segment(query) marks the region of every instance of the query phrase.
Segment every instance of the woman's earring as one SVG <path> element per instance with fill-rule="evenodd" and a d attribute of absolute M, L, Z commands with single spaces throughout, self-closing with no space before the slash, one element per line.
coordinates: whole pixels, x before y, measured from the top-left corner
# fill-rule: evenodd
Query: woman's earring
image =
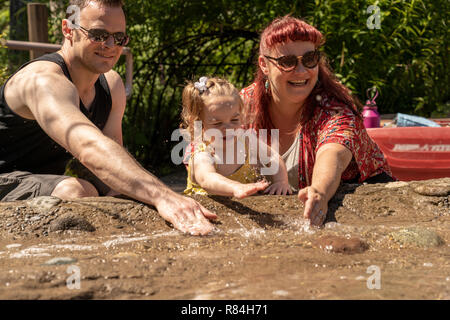
<path fill-rule="evenodd" d="M 322 100 L 322 96 L 319 94 L 317 94 L 316 97 L 316 101 L 320 103 Z M 318 79 L 315 86 L 315 89 L 319 88 L 321 84 L 320 80 Z"/>
<path fill-rule="evenodd" d="M 265 82 L 265 88 L 266 94 L 268 92 L 269 88 L 269 82 L 267 79 Z"/>

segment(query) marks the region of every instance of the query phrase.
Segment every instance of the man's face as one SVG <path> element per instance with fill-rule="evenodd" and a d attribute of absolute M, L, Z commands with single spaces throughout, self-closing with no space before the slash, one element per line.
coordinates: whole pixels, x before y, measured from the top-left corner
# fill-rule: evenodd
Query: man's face
<path fill-rule="evenodd" d="M 120 57 L 123 47 L 114 44 L 114 40 L 111 35 L 105 42 L 96 42 L 88 38 L 87 32 L 81 29 L 73 30 L 74 34 L 73 48 L 75 55 L 86 68 L 92 72 L 98 74 L 105 73 L 111 70 Z M 121 7 L 102 6 L 95 1 L 91 1 L 88 6 L 81 10 L 80 23 L 81 27 L 88 30 L 93 29 L 103 29 L 111 33 L 122 32 L 126 33 L 126 25 L 124 12 Z"/>

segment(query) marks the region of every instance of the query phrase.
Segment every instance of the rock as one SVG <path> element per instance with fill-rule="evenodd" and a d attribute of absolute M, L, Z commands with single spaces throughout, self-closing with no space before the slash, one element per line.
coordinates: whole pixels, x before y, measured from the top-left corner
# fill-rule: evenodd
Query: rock
<path fill-rule="evenodd" d="M 405 187 L 409 185 L 409 183 L 404 181 L 398 181 L 394 182 L 386 183 L 385 188 L 391 189 L 392 188 L 396 188 Z"/>
<path fill-rule="evenodd" d="M 368 245 L 359 238 L 348 238 L 339 236 L 327 235 L 328 236 L 323 236 L 316 240 L 314 244 L 324 250 L 329 252 L 349 254 L 360 253 L 368 249 Z"/>
<path fill-rule="evenodd" d="M 414 192 L 421 195 L 428 196 L 444 197 L 448 195 L 450 195 L 450 184 L 446 184 L 442 183 L 442 184 L 421 185 L 414 188 Z"/>
<path fill-rule="evenodd" d="M 46 214 L 51 210 L 57 206 L 62 202 L 62 200 L 56 197 L 46 196 L 40 196 L 42 197 L 37 197 L 32 199 L 32 200 L 27 201 L 27 203 L 28 207 L 32 208 L 34 212 L 41 214 Z"/>
<path fill-rule="evenodd" d="M 59 257 L 48 260 L 42 265 L 62 265 L 76 263 L 77 261 L 77 259 L 68 257 Z"/>
<path fill-rule="evenodd" d="M 445 243 L 439 235 L 434 231 L 418 227 L 413 227 L 409 228 L 406 228 L 389 234 L 392 240 L 401 244 L 408 245 L 412 245 L 420 247 L 436 247 L 441 245 Z"/>
<path fill-rule="evenodd" d="M 51 223 L 49 229 L 52 232 L 60 230 L 62 231 L 69 230 L 76 230 L 92 232 L 96 230 L 95 227 L 83 218 L 73 213 L 68 213 L 58 218 Z"/>
<path fill-rule="evenodd" d="M 6 245 L 7 250 L 8 249 L 17 248 L 22 246 L 22 244 L 9 244 L 11 245 Z"/>

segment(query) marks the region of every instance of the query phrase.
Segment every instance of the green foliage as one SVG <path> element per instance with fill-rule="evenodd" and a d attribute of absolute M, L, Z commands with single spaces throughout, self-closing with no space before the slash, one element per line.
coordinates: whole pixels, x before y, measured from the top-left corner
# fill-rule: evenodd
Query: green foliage
<path fill-rule="evenodd" d="M 389 1 L 385 0 L 368 2 L 377 5 L 381 8 L 381 29 L 369 30 L 365 24 L 370 15 L 366 11 L 367 1 L 340 0 L 338 1 L 316 1 L 317 7 L 312 13 L 312 23 L 327 35 L 328 40 L 325 49 L 332 62 L 332 66 L 343 82 L 363 99 L 365 89 L 375 85 L 382 94 L 377 101 L 382 113 L 393 113 L 400 112 L 428 116 L 434 111 L 448 113 L 449 92 L 448 88 L 449 80 L 448 65 L 449 61 L 448 42 L 448 26 L 447 17 L 450 7 L 448 1 Z"/>
<path fill-rule="evenodd" d="M 6 80 L 7 76 L 8 57 L 6 48 L 1 45 L 1 42 L 7 38 L 9 18 L 9 13 L 8 8 L 9 2 L 6 2 L 2 5 L 0 5 L 0 86 Z"/>
<path fill-rule="evenodd" d="M 323 48 L 335 73 L 362 101 L 366 100 L 366 89 L 375 85 L 381 93 L 377 101 L 381 113 L 395 113 L 399 112 L 424 116 L 450 116 L 448 30 L 449 1 L 407 0 L 379 0 L 375 1 L 351 0 L 212 0 L 127 0 L 126 5 L 128 32 L 131 36 L 130 46 L 134 56 L 134 76 L 133 95 L 128 102 L 123 124 L 125 145 L 144 167 L 165 172 L 171 168 L 170 150 L 178 141 L 171 142 L 171 134 L 180 124 L 181 93 L 187 79 L 196 79 L 203 75 L 215 75 L 227 78 L 238 87 L 248 86 L 253 78 L 258 49 L 259 32 L 273 19 L 290 13 L 307 21 L 319 29 L 326 37 L 326 43 Z M 52 13 L 49 20 L 50 40 L 59 43 L 61 39 L 60 21 L 64 16 L 66 1 L 52 1 Z M 369 29 L 366 22 L 372 14 L 367 12 L 368 5 L 378 5 L 381 11 L 381 29 Z M 122 59 L 115 69 L 122 75 L 126 74 Z M 0 69 L 3 62 L 5 50 L 0 49 Z M 4 12 L 0 5 L 0 29 Z"/>
<path fill-rule="evenodd" d="M 369 1 L 355 0 L 263 1 L 259 0 L 239 1 L 198 1 L 164 0 L 152 1 L 138 0 L 127 2 L 126 6 L 129 29 L 132 39 L 131 46 L 135 57 L 134 94 L 128 105 L 125 117 L 125 141 L 130 151 L 147 167 L 159 167 L 163 164 L 170 164 L 170 149 L 176 142 L 170 142 L 171 132 L 180 124 L 181 92 L 186 79 L 195 79 L 202 75 L 216 75 L 226 77 L 238 87 L 249 86 L 254 75 L 259 33 L 274 18 L 290 13 L 304 19 L 318 28 L 326 37 L 327 41 L 323 49 L 339 78 L 364 102 L 366 89 L 375 85 L 381 93 L 377 101 L 381 113 L 395 113 L 400 112 L 425 116 L 449 114 L 447 14 L 449 10 L 447 1 Z M 371 13 L 366 12 L 370 4 L 379 5 L 381 12 L 381 29 L 370 30 L 366 25 Z"/>

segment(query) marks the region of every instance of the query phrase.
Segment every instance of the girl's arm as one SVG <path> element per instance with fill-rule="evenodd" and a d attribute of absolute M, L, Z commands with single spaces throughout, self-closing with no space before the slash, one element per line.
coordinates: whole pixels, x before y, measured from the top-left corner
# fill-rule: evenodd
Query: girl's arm
<path fill-rule="evenodd" d="M 225 196 L 233 196 L 237 198 L 243 198 L 257 192 L 265 189 L 268 185 L 267 181 L 263 181 L 254 183 L 244 184 L 231 180 L 216 172 L 211 155 L 206 152 L 200 152 L 195 155 L 195 162 L 193 157 L 191 158 L 192 170 L 191 175 L 191 179 L 195 180 L 198 184 L 210 194 Z"/>
<path fill-rule="evenodd" d="M 329 143 L 324 145 L 318 150 L 313 170 L 312 182 L 311 186 L 301 189 L 298 194 L 299 199 L 305 204 L 304 213 L 304 218 L 311 220 L 311 224 L 321 226 L 325 220 L 328 208 L 328 202 L 334 195 L 340 184 L 342 174 L 349 164 L 353 156 L 350 150 L 340 144 L 334 143 Z"/>

